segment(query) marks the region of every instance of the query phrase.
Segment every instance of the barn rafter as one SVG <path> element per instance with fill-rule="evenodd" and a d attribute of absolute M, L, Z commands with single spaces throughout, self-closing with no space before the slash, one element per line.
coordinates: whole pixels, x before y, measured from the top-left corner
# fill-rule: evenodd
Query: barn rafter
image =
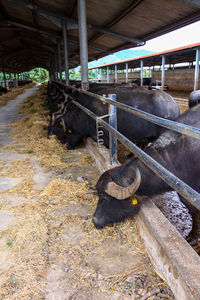
<path fill-rule="evenodd" d="M 0 6 L 0 62 L 9 60 L 11 52 L 16 60 L 16 64 L 20 65 L 20 71 L 28 71 L 34 66 L 40 66 L 42 62 L 48 69 L 58 55 L 57 50 L 57 42 L 60 41 L 61 55 L 61 68 L 63 71 L 65 65 L 63 44 L 63 22 L 66 22 L 66 30 L 69 67 L 75 67 L 80 65 L 79 36 L 79 28 L 78 5 L 79 1 L 75 0 L 60 0 L 59 2 L 43 0 L 2 0 Z M 117 51 L 142 45 L 148 40 L 196 21 L 200 20 L 200 9 L 198 1 L 180 0 L 162 0 L 158 1 L 150 0 L 110 0 L 106 1 L 88 0 L 86 2 L 88 61 L 92 61 Z M 19 47 L 26 49 L 23 59 L 18 52 Z M 33 56 L 31 60 L 29 54 L 34 51 L 41 50 L 37 55 Z M 12 71 L 16 70 L 16 65 L 9 64 L 8 70 Z"/>

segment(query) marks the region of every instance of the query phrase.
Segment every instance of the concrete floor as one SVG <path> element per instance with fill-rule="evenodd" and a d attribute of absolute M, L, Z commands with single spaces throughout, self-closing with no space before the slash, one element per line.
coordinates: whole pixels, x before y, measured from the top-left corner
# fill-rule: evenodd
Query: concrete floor
<path fill-rule="evenodd" d="M 65 169 L 58 168 L 48 169 L 41 166 L 38 157 L 31 153 L 27 154 L 19 153 L 17 148 L 7 149 L 3 146 L 9 146 L 14 139 L 6 135 L 10 132 L 10 122 L 18 120 L 23 117 L 19 114 L 19 105 L 26 98 L 37 93 L 38 87 L 33 87 L 0 109 L 0 167 L 13 170 L 13 164 L 17 162 L 22 168 L 25 161 L 30 169 L 30 175 L 34 183 L 26 197 L 21 186 L 25 177 L 17 177 L 14 171 L 4 174 L 3 170 L 0 175 L 0 286 L 4 292 L 2 299 L 21 299 L 20 293 L 27 293 L 27 299 L 65 300 L 70 299 L 94 300 L 99 299 L 111 300 L 124 299 L 140 299 L 149 291 L 159 287 L 159 291 L 153 299 L 163 299 L 159 294 L 167 295 L 171 299 L 175 299 L 166 284 L 160 285 L 161 279 L 156 273 L 150 262 L 138 235 L 134 219 L 119 224 L 112 227 L 108 227 L 101 231 L 97 231 L 92 224 L 91 220 L 96 204 L 94 182 L 100 175 L 95 165 L 90 161 L 80 166 L 80 158 L 86 154 L 86 148 L 80 148 L 74 151 L 67 151 L 62 160 L 73 164 Z M 38 235 L 35 245 L 33 240 L 31 245 L 26 245 L 31 248 L 25 261 L 20 259 L 23 254 L 23 246 L 18 254 L 17 259 L 13 252 L 15 240 L 10 241 L 10 233 L 17 224 L 17 235 L 21 234 L 18 222 L 26 222 L 27 217 L 27 223 L 31 221 L 37 224 L 37 218 L 41 218 L 43 227 L 48 229 L 47 241 L 42 241 L 42 247 L 37 245 L 40 241 Z M 43 193 L 55 180 L 66 180 L 66 184 L 78 184 L 85 183 L 87 187 L 82 200 L 79 194 L 76 202 L 69 194 L 59 201 L 59 187 L 57 193 L 51 197 L 45 197 Z M 44 273 L 42 278 L 31 273 L 34 279 L 30 281 L 23 276 L 36 269 L 37 260 L 33 260 L 33 266 L 28 263 L 36 253 L 41 254 L 41 259 L 47 256 L 47 262 L 44 266 Z M 29 215 L 29 206 L 35 208 L 37 215 L 33 217 Z M 26 260 L 27 266 L 25 270 L 22 265 Z M 17 277 L 11 274 L 17 270 Z M 31 287 L 35 279 L 37 284 Z M 33 209 L 30 214 L 35 214 Z M 35 249 L 32 253 L 31 246 Z M 42 209 L 37 211 L 38 206 Z"/>

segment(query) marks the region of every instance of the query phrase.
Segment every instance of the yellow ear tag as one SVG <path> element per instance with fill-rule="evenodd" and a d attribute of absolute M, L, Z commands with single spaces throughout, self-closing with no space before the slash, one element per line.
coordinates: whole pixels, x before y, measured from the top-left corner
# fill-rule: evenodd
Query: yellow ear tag
<path fill-rule="evenodd" d="M 63 127 L 63 123 L 61 122 L 60 123 Z"/>
<path fill-rule="evenodd" d="M 69 131 L 67 132 L 72 133 L 72 130 L 70 129 L 67 130 Z"/>
<path fill-rule="evenodd" d="M 132 205 L 137 205 L 138 203 L 137 199 L 135 198 L 133 198 L 132 201 Z"/>

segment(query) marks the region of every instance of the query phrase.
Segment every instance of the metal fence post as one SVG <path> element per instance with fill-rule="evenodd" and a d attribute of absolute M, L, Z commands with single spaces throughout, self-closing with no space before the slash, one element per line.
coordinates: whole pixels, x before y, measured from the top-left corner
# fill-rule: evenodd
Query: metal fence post
<path fill-rule="evenodd" d="M 100 82 L 102 82 L 102 68 L 100 68 Z"/>
<path fill-rule="evenodd" d="M 140 63 L 140 86 L 143 86 L 143 60 L 141 60 Z"/>
<path fill-rule="evenodd" d="M 117 163 L 117 140 L 109 131 L 109 140 L 110 158 L 110 163 L 111 165 Z M 116 106 L 109 104 L 108 109 L 109 107 L 109 125 L 116 129 L 117 131 L 117 110 Z M 116 101 L 116 94 L 108 94 L 108 98 L 109 98 L 114 101 Z"/>
<path fill-rule="evenodd" d="M 96 70 L 96 82 L 98 82 L 98 67 Z"/>
<path fill-rule="evenodd" d="M 4 83 L 4 87 L 7 88 L 6 79 L 6 73 L 4 68 L 3 66 L 3 71 Z"/>
<path fill-rule="evenodd" d="M 117 65 L 115 65 L 115 82 L 116 84 L 118 79 L 117 76 Z"/>
<path fill-rule="evenodd" d="M 57 40 L 57 44 L 58 58 L 58 71 L 60 75 L 59 77 L 59 81 L 62 82 L 62 68 L 61 55 L 60 40 Z"/>
<path fill-rule="evenodd" d="M 198 88 L 199 74 L 199 61 L 200 53 L 200 49 L 196 49 L 196 58 L 195 73 L 194 86 L 194 90 L 195 92 Z"/>
<path fill-rule="evenodd" d="M 88 50 L 87 31 L 87 25 L 86 6 L 86 1 L 84 0 L 78 0 L 78 13 L 79 33 L 80 50 L 81 70 L 81 81 L 82 89 L 87 90 L 89 89 L 88 76 Z"/>
<path fill-rule="evenodd" d="M 126 83 L 128 83 L 128 63 L 124 64 L 126 65 Z"/>
<path fill-rule="evenodd" d="M 67 86 L 69 83 L 69 72 L 68 55 L 67 38 L 67 25 L 66 20 L 63 19 L 62 21 L 63 33 L 63 39 L 64 55 L 64 61 L 65 69 L 64 67 L 65 71 L 65 82 Z"/>
<path fill-rule="evenodd" d="M 165 57 L 163 54 L 162 59 L 162 68 L 161 83 L 161 90 L 165 91 L 164 90 L 165 80 Z"/>
<path fill-rule="evenodd" d="M 107 83 L 109 83 L 109 67 L 107 65 Z"/>

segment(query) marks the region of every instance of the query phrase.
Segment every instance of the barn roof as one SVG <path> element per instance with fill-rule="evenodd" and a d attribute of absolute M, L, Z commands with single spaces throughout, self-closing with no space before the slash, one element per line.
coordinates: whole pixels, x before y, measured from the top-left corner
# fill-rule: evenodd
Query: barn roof
<path fill-rule="evenodd" d="M 27 71 L 35 67 L 40 67 L 49 68 L 50 62 L 54 59 L 54 55 L 57 50 L 56 45 L 58 39 L 62 39 L 62 18 L 66 19 L 68 24 L 69 60 L 70 67 L 74 67 L 80 65 L 77 0 L 1 0 L 0 5 L 0 69 L 7 71 Z M 106 0 L 101 1 L 97 0 L 86 0 L 88 32 L 88 50 L 89 62 L 117 51 L 144 44 L 146 41 L 199 20 L 200 20 L 200 4 L 198 0 L 122 0 Z"/>
<path fill-rule="evenodd" d="M 105 64 L 89 68 L 89 70 L 100 68 L 104 68 L 108 67 L 112 70 L 116 64 L 120 70 L 125 68 L 125 64 L 128 63 L 129 68 L 135 68 L 140 67 L 140 62 L 142 59 L 144 63 L 144 67 L 147 66 L 149 67 L 162 64 L 162 57 L 164 54 L 165 58 L 165 63 L 168 64 L 184 63 L 186 62 L 191 63 L 195 61 L 195 58 L 196 54 L 195 50 L 200 47 L 200 43 L 194 43 L 196 44 L 192 44 L 172 49 L 165 51 L 155 53 L 137 57 L 129 59 L 117 61 L 113 63 Z"/>

